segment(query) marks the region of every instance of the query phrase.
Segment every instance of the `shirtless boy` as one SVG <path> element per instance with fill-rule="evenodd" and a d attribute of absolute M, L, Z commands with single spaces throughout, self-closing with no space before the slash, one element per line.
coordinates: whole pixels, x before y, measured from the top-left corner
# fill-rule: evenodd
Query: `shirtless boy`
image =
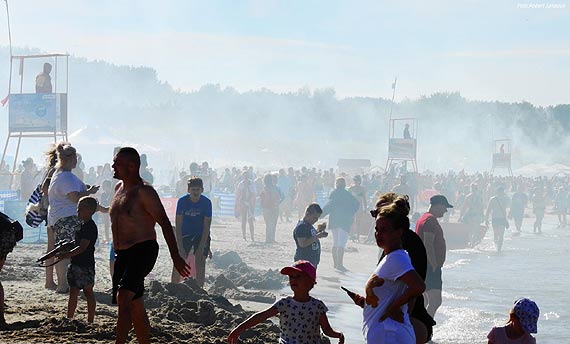
<path fill-rule="evenodd" d="M 124 147 L 118 151 L 113 160 L 114 179 L 122 180 L 116 186 L 114 195 L 112 200 L 110 213 L 113 244 L 116 256 L 113 278 L 113 302 L 118 303 L 118 316 L 115 343 L 121 344 L 126 342 L 130 328 L 134 327 L 138 343 L 143 344 L 150 343 L 150 325 L 143 301 L 144 279 L 152 270 L 157 259 L 159 246 L 156 240 L 155 223 L 160 225 L 176 270 L 184 277 L 190 275 L 190 268 L 179 253 L 172 227 L 157 193 L 152 186 L 145 184 L 139 174 L 140 162 L 140 156 L 134 148 Z"/>

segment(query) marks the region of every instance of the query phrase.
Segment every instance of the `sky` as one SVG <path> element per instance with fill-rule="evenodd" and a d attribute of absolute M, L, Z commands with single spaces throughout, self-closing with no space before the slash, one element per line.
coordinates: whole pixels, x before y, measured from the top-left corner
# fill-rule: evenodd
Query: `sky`
<path fill-rule="evenodd" d="M 391 83 L 397 77 L 396 101 L 439 92 L 459 92 L 468 99 L 514 102 L 525 101 L 544 106 L 570 102 L 568 90 L 570 71 L 570 0 L 540 1 L 402 1 L 224 0 L 98 1 L 76 0 L 9 0 L 13 46 L 38 48 L 46 52 L 65 52 L 92 60 L 97 59 L 123 65 L 148 66 L 156 69 L 160 79 L 183 91 L 195 90 L 206 84 L 230 86 L 242 91 L 265 88 L 278 92 L 296 91 L 301 88 L 334 88 L 338 97 L 365 96 L 391 98 Z M 0 45 L 8 46 L 5 11 L 0 11 Z"/>

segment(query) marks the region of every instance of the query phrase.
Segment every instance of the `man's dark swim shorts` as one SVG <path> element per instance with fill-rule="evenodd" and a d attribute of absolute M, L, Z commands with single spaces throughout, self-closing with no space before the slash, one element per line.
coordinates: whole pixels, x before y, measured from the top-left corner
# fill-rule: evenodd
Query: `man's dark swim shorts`
<path fill-rule="evenodd" d="M 117 304 L 116 296 L 119 289 L 125 289 L 135 293 L 133 301 L 143 296 L 144 290 L 144 279 L 153 269 L 158 256 L 159 247 L 156 240 L 150 240 L 133 245 L 129 249 L 115 251 L 116 255 L 113 278 L 113 288 L 112 303 Z"/>

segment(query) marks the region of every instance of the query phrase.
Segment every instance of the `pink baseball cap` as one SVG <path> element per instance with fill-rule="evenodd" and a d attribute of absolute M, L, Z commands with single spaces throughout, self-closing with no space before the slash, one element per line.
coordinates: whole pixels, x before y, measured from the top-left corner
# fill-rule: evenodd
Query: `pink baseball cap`
<path fill-rule="evenodd" d="M 316 269 L 312 263 L 308 261 L 304 260 L 298 260 L 291 266 L 286 267 L 282 268 L 280 272 L 284 275 L 288 275 L 294 271 L 298 272 L 302 272 L 306 274 L 316 283 Z"/>

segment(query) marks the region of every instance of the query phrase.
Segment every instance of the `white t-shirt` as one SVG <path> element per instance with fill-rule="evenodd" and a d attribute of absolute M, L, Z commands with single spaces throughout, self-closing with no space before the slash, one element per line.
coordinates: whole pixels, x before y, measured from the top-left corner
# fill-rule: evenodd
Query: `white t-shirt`
<path fill-rule="evenodd" d="M 273 305 L 279 312 L 278 316 L 280 320 L 280 328 L 281 332 L 279 342 L 281 344 L 321 344 L 320 317 L 329 310 L 321 300 L 313 298 L 306 302 L 302 302 L 296 301 L 293 297 L 289 296 L 276 301 Z"/>
<path fill-rule="evenodd" d="M 363 310 L 363 333 L 367 343 L 407 343 L 407 340 L 399 341 L 395 338 L 404 339 L 410 337 L 410 330 L 414 344 L 415 338 L 409 319 L 407 312 L 407 304 L 400 307 L 404 315 L 404 322 L 403 324 L 388 318 L 381 322 L 379 320 L 391 304 L 406 291 L 407 285 L 398 279 L 407 272 L 413 270 L 412 264 L 407 252 L 402 249 L 399 249 L 388 254 L 377 266 L 375 273 L 378 277 L 384 279 L 384 284 L 373 289 L 374 294 L 378 297 L 378 306 L 373 308 L 371 305 L 366 304 Z"/>
<path fill-rule="evenodd" d="M 48 191 L 49 204 L 48 211 L 48 225 L 53 226 L 59 219 L 75 215 L 77 215 L 77 203 L 74 202 L 68 199 L 67 195 L 72 192 L 82 192 L 86 190 L 86 185 L 70 171 L 65 171 L 57 170 L 52 177 Z"/>

